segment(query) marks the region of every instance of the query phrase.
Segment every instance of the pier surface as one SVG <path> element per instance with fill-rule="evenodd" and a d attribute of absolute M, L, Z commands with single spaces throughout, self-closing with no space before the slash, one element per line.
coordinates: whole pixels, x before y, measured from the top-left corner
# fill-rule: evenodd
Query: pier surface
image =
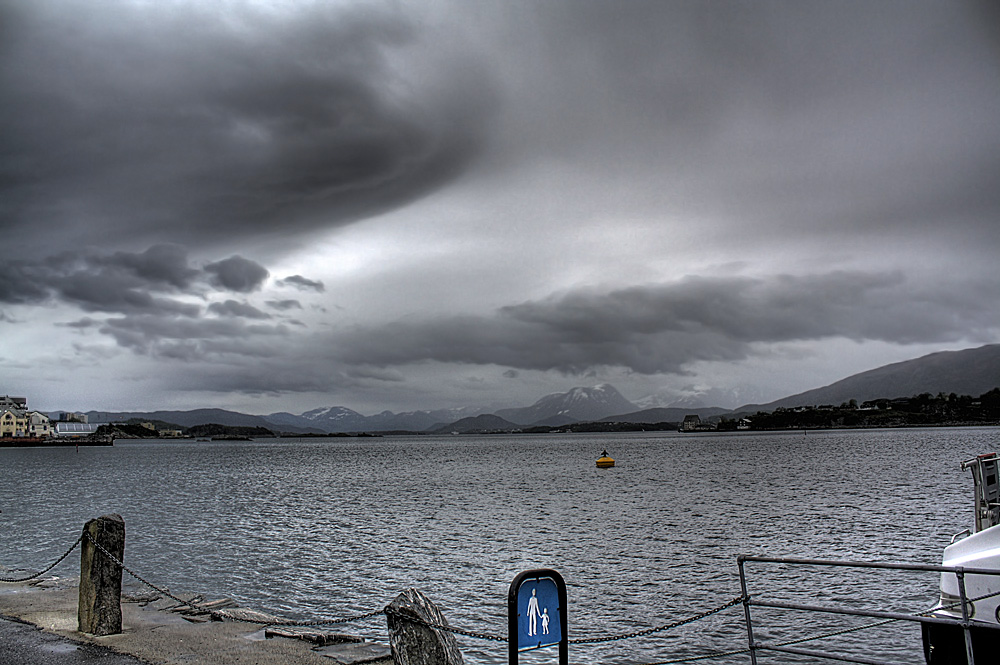
<path fill-rule="evenodd" d="M 368 644 L 369 655 L 333 647 L 314 648 L 312 644 L 298 639 L 276 638 L 267 639 L 261 626 L 242 622 L 212 621 L 194 623 L 175 613 L 159 609 L 155 603 L 122 602 L 123 630 L 122 634 L 97 637 L 77 632 L 78 589 L 75 579 L 39 585 L 19 584 L 0 584 L 0 665 L 11 665 L 99 663 L 103 665 L 228 665 L 238 663 L 242 665 L 358 665 L 365 663 L 392 664 L 385 648 L 379 658 Z"/>

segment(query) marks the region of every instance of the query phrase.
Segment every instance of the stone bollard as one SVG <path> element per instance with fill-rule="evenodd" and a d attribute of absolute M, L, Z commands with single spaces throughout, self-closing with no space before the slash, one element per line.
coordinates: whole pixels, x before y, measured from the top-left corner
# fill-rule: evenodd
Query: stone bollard
<path fill-rule="evenodd" d="M 78 632 L 100 636 L 118 634 L 122 632 L 121 592 L 122 568 L 99 550 L 86 535 L 81 542 L 81 570 L 79 587 Z M 83 530 L 120 561 L 124 561 L 125 527 L 123 518 L 115 513 L 88 521 Z"/>
<path fill-rule="evenodd" d="M 440 610 L 426 596 L 416 589 L 411 588 L 401 593 L 388 607 L 387 621 L 391 651 L 395 665 L 463 665 L 463 659 L 456 640 L 452 633 L 430 628 L 394 615 L 390 612 L 397 612 L 405 617 L 412 617 L 427 623 L 447 626 L 447 622 Z"/>

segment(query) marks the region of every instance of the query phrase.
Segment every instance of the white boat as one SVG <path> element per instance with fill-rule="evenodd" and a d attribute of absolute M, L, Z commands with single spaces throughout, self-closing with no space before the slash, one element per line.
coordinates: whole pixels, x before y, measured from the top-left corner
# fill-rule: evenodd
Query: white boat
<path fill-rule="evenodd" d="M 1000 573 L 1000 459 L 995 452 L 962 462 L 962 469 L 972 470 L 975 491 L 975 523 L 973 531 L 967 530 L 955 536 L 944 552 L 942 566 L 961 569 L 961 574 L 951 571 L 941 572 L 940 600 L 933 610 L 933 617 L 952 619 L 969 625 L 967 632 L 961 624 L 924 623 L 922 629 L 925 659 L 928 665 L 949 665 L 970 663 L 969 651 L 977 663 L 1000 663 L 1000 574 L 986 574 L 986 570 Z"/>

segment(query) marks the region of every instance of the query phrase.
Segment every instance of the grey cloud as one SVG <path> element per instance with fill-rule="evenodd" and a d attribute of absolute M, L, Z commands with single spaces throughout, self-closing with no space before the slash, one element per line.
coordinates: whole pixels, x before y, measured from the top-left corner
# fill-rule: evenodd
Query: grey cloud
<path fill-rule="evenodd" d="M 948 291 L 933 284 L 920 284 L 897 273 L 836 272 L 801 276 L 691 278 L 672 283 L 647 285 L 608 292 L 582 291 L 501 308 L 492 316 L 458 316 L 422 321 L 417 320 L 302 335 L 280 325 L 251 326 L 238 319 L 164 321 L 155 316 L 133 316 L 108 322 L 102 332 L 136 353 L 197 361 L 172 381 L 206 390 L 253 393 L 362 390 L 378 383 L 403 381 L 402 367 L 419 363 L 500 366 L 507 378 L 516 378 L 522 370 L 555 371 L 583 376 L 599 374 L 600 368 L 623 368 L 637 374 L 689 374 L 697 361 L 737 361 L 773 350 L 773 344 L 842 338 L 912 344 L 972 340 L 978 335 L 988 342 L 1000 324 L 1000 309 L 994 305 L 1000 286 L 995 278 L 965 283 L 962 292 Z M 254 359 L 252 364 L 228 362 L 237 357 Z"/>
<path fill-rule="evenodd" d="M 52 280 L 51 285 L 62 300 L 76 305 L 87 311 L 124 312 L 156 311 L 191 317 L 197 316 L 201 311 L 200 306 L 154 296 L 143 288 L 142 284 L 134 283 L 113 272 L 102 271 L 94 274 L 79 272 Z"/>
<path fill-rule="evenodd" d="M 361 380 L 373 380 L 378 382 L 393 383 L 402 383 L 406 381 L 406 377 L 399 372 L 391 369 L 374 367 L 363 366 L 359 367 L 358 366 L 346 368 L 344 372 L 344 376 L 354 379 Z"/>
<path fill-rule="evenodd" d="M 200 306 L 178 300 L 173 296 L 202 296 L 207 288 L 206 283 L 215 288 L 247 294 L 260 288 L 269 275 L 265 267 L 256 262 L 237 255 L 206 265 L 202 271 L 190 266 L 185 248 L 175 245 L 155 245 L 142 252 L 104 252 L 91 248 L 59 254 L 31 261 L 15 259 L 0 263 L 0 301 L 12 304 L 33 304 L 52 299 L 75 305 L 85 310 L 123 313 L 160 312 L 190 317 L 199 316 Z M 266 314 L 247 305 L 241 310 L 231 300 L 212 307 L 214 312 L 254 318 L 267 318 Z"/>
<path fill-rule="evenodd" d="M 291 299 L 284 299 L 286 300 L 274 301 L 267 301 L 267 305 L 275 309 L 283 311 L 294 309 L 302 309 L 301 303 L 297 300 Z"/>
<path fill-rule="evenodd" d="M 112 266 L 119 266 L 133 272 L 138 277 L 149 284 L 166 285 L 182 290 L 189 288 L 198 275 L 198 271 L 188 265 L 187 249 L 176 245 L 163 244 L 153 246 L 140 253 L 117 252 L 105 258 L 98 258 L 94 263 Z"/>
<path fill-rule="evenodd" d="M 49 296 L 49 291 L 44 284 L 38 270 L 22 262 L 14 260 L 0 261 L 0 302 L 12 304 L 37 303 L 45 300 Z"/>
<path fill-rule="evenodd" d="M 79 330 L 86 330 L 98 327 L 102 324 L 101 323 L 88 317 L 85 317 L 76 321 L 64 323 L 57 323 L 56 325 L 64 327 L 73 328 Z"/>
<path fill-rule="evenodd" d="M 322 281 L 316 281 L 308 279 L 300 275 L 293 275 L 277 281 L 278 285 L 290 285 L 302 290 L 313 290 L 321 293 L 325 291 L 325 287 Z"/>
<path fill-rule="evenodd" d="M 609 293 L 583 292 L 502 308 L 492 317 L 456 317 L 420 322 L 398 322 L 374 329 L 358 328 L 338 337 L 336 347 L 342 361 L 389 365 L 428 361 L 499 365 L 517 369 L 554 370 L 579 374 L 601 366 L 624 367 L 641 374 L 682 373 L 695 361 L 743 360 L 754 353 L 753 344 L 841 338 L 911 344 L 975 339 L 988 340 L 1000 324 L 997 307 L 985 306 L 1000 290 L 994 280 L 966 284 L 962 298 L 935 287 L 910 283 L 899 273 L 837 272 L 819 275 L 779 276 L 767 279 L 734 278 L 690 278 L 677 283 L 628 288 Z"/>
<path fill-rule="evenodd" d="M 251 292 L 260 288 L 269 275 L 267 269 L 254 261 L 236 255 L 218 262 L 207 264 L 204 269 L 213 277 L 212 281 L 214 285 L 233 291 L 246 293 Z"/>
<path fill-rule="evenodd" d="M 0 57 L 0 129 L 5 150 L 0 162 L 0 227 L 40 246 L 47 242 L 77 242 L 92 236 L 187 243 L 229 243 L 233 238 L 268 237 L 271 243 L 294 242 L 295 233 L 345 224 L 420 197 L 459 173 L 477 151 L 491 96 L 487 78 L 471 56 L 453 62 L 434 55 L 436 40 L 419 32 L 397 6 L 348 8 L 320 2 L 276 12 L 246 4 L 77 3 L 66 0 L 39 0 L 6 9 Z M 408 62 L 413 80 L 402 80 L 394 59 Z"/>
<path fill-rule="evenodd" d="M 175 246 L 162 245 L 152 247 L 141 253 L 116 252 L 108 254 L 89 249 L 63 253 L 29 262 L 26 258 L 9 260 L 0 265 L 0 302 L 19 303 L 37 303 L 53 298 L 72 303 L 88 311 L 109 311 L 122 312 L 160 309 L 187 316 L 195 316 L 199 311 L 198 307 L 153 295 L 158 292 L 190 292 L 192 283 L 198 272 L 188 266 L 185 249 Z"/>
<path fill-rule="evenodd" d="M 231 316 L 255 319 L 270 319 L 270 315 L 247 303 L 243 303 L 232 300 L 227 300 L 220 303 L 213 303 L 208 306 L 208 311 L 221 316 Z"/>
<path fill-rule="evenodd" d="M 285 326 L 265 324 L 248 324 L 237 318 L 203 319 L 186 319 L 147 315 L 139 315 L 120 318 L 112 318 L 104 322 L 101 332 L 113 338 L 119 346 L 131 349 L 137 353 L 176 359 L 225 355 L 264 357 L 275 355 L 278 344 L 275 338 L 286 336 L 289 332 Z"/>

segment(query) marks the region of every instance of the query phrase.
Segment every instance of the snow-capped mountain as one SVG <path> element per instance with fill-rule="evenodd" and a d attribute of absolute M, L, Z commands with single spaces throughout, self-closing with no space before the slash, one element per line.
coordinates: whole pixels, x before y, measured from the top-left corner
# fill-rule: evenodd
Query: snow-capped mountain
<path fill-rule="evenodd" d="M 727 389 L 699 386 L 689 386 L 676 390 L 666 391 L 647 396 L 635 401 L 636 405 L 642 409 L 661 408 L 698 408 L 719 407 L 731 409 L 741 404 L 761 400 L 764 396 L 764 392 L 755 386 L 745 385 L 740 385 Z"/>
<path fill-rule="evenodd" d="M 477 408 L 459 408 L 430 411 L 415 411 L 396 414 L 388 410 L 368 417 L 342 406 L 332 406 L 309 410 L 298 416 L 284 412 L 271 414 L 265 417 L 268 421 L 279 427 L 292 426 L 311 430 L 334 433 L 404 430 L 409 431 L 423 431 L 435 426 L 456 421 L 462 418 L 480 415 L 485 410 Z"/>
<path fill-rule="evenodd" d="M 556 393 L 545 396 L 529 407 L 503 409 L 496 412 L 497 416 L 514 423 L 524 425 L 540 424 L 557 425 L 580 421 L 595 421 L 609 416 L 636 411 L 637 407 L 622 396 L 619 391 L 609 384 L 600 384 L 592 387 L 578 387 L 564 393 Z"/>

